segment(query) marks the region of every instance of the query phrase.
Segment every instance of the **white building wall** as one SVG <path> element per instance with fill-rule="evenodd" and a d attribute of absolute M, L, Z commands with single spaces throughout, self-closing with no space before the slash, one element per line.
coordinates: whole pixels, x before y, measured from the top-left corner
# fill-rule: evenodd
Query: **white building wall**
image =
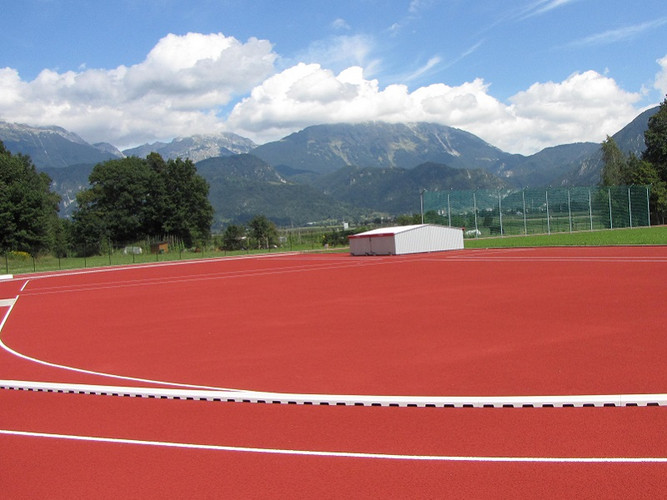
<path fill-rule="evenodd" d="M 425 225 L 420 227 L 397 233 L 396 236 L 396 254 L 402 254 L 428 252 L 450 250 L 463 248 L 463 235 L 462 230 L 455 228 L 451 228 L 429 225 Z"/>
<path fill-rule="evenodd" d="M 461 229 L 430 225 L 418 225 L 379 229 L 367 232 L 350 238 L 350 250 L 353 255 L 381 255 L 404 254 L 463 249 L 463 234 Z"/>

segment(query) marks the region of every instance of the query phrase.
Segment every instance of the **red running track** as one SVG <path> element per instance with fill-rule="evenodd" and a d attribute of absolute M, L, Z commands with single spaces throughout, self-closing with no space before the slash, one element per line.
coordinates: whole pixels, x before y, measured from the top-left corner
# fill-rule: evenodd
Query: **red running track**
<path fill-rule="evenodd" d="M 106 373 L 188 384 L 286 392 L 422 395 L 505 395 L 665 393 L 664 283 L 667 276 L 667 248 L 615 248 L 470 251 L 387 258 L 355 258 L 344 255 L 291 255 L 158 266 L 23 279 L 0 284 L 1 299 L 19 296 L 1 332 L 3 342 L 20 353 L 49 362 Z M 3 464 L 0 480 L 10 497 L 35 496 L 216 496 L 223 493 L 238 496 L 444 496 L 616 496 L 654 495 L 667 487 L 665 461 L 607 462 L 596 459 L 659 459 L 667 456 L 667 408 L 457 409 L 322 407 L 215 403 L 0 391 L 0 423 Z M 0 379 L 128 385 L 132 383 L 45 366 L 2 352 Z M 248 452 L 252 448 L 391 455 L 323 456 Z M 206 444 L 215 448 L 165 447 L 165 443 Z M 594 458 L 589 462 L 539 462 L 559 458 Z M 72 441 L 64 436 L 86 436 L 108 440 Z M 526 461 L 487 461 L 496 457 L 523 457 Z"/>

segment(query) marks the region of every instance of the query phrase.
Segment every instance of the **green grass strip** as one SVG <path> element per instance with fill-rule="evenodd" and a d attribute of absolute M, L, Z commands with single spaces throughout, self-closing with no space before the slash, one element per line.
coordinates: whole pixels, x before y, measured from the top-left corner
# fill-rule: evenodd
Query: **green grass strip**
<path fill-rule="evenodd" d="M 465 248 L 497 248 L 520 247 L 565 246 L 607 246 L 630 245 L 667 245 L 667 226 L 658 226 L 654 227 L 645 227 L 595 231 L 589 232 L 557 233 L 538 235 L 497 237 L 489 238 L 468 239 L 464 241 Z"/>

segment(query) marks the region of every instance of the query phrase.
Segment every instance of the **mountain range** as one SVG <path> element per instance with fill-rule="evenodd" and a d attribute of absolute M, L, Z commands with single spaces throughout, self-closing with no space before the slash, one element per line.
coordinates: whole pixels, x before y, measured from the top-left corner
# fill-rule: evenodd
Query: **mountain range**
<path fill-rule="evenodd" d="M 144 157 L 151 152 L 157 152 L 167 159 L 179 157 L 191 159 L 210 186 L 210 199 L 216 214 L 215 228 L 228 223 L 243 223 L 260 212 L 281 225 L 300 224 L 318 221 L 351 220 L 376 216 L 419 212 L 419 189 L 478 189 L 597 184 L 602 166 L 600 143 L 577 143 L 551 147 L 529 156 L 506 153 L 472 134 L 455 128 L 429 123 L 392 124 L 381 122 L 311 126 L 277 141 L 258 146 L 250 140 L 231 133 L 177 138 L 168 143 L 158 142 L 120 151 L 109 143 L 89 144 L 77 135 L 59 127 L 40 127 L 0 122 L 0 139 L 11 152 L 29 154 L 38 169 L 46 172 L 53 179 L 53 189 L 62 196 L 61 215 L 68 216 L 74 207 L 76 193 L 88 186 L 88 177 L 94 165 L 109 159 L 131 156 Z M 622 151 L 639 154 L 644 150 L 643 137 L 649 117 L 657 111 L 657 107 L 646 111 L 613 136 Z"/>
<path fill-rule="evenodd" d="M 258 146 L 251 140 L 232 133 L 221 133 L 216 135 L 197 135 L 189 137 L 180 137 L 173 140 L 169 143 L 157 142 L 150 144 L 146 144 L 133 148 L 124 150 L 123 154 L 127 156 L 135 156 L 143 158 L 152 152 L 157 152 L 165 159 L 174 159 L 178 157 L 191 159 L 195 163 L 209 158 L 248 153 Z"/>

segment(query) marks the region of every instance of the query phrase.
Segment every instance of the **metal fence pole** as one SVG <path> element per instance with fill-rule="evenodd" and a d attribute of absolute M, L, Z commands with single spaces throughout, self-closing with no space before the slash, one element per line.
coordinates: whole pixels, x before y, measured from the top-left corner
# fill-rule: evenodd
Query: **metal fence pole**
<path fill-rule="evenodd" d="M 501 199 L 501 194 L 502 193 L 498 192 L 498 199 L 499 217 L 500 235 L 502 236 L 504 235 L 503 228 L 502 208 Z"/>
<path fill-rule="evenodd" d="M 476 238 L 478 235 L 478 228 L 477 213 L 476 194 L 477 193 L 473 192 L 473 204 L 474 214 L 475 228 L 475 232 Z"/>
<path fill-rule="evenodd" d="M 612 208 L 611 195 L 610 188 L 608 188 L 608 195 L 609 209 L 610 225 L 610 229 L 613 229 L 613 223 Z"/>
<path fill-rule="evenodd" d="M 571 208 L 571 200 L 570 191 L 568 188 L 567 192 L 568 198 L 568 206 L 569 226 L 569 232 L 572 233 L 573 231 L 572 215 Z"/>
<path fill-rule="evenodd" d="M 590 230 L 593 231 L 593 225 L 592 208 L 592 204 L 591 191 L 589 187 L 588 192 L 589 210 Z"/>
<path fill-rule="evenodd" d="M 545 192 L 546 206 L 547 230 L 547 231 L 549 235 L 551 234 L 550 227 L 549 205 L 548 192 L 548 188 Z"/>
<path fill-rule="evenodd" d="M 627 188 L 628 199 L 629 219 L 630 228 L 633 228 L 632 219 L 632 211 L 631 198 L 631 194 L 630 187 Z"/>
<path fill-rule="evenodd" d="M 527 229 L 526 212 L 525 193 L 525 187 L 522 191 L 522 196 L 523 212 L 524 232 L 525 235 L 527 235 Z"/>
<path fill-rule="evenodd" d="M 652 226 L 651 225 L 650 218 L 650 196 L 649 191 L 650 187 L 648 186 L 646 186 L 646 191 L 647 211 L 647 219 L 648 227 Z"/>
<path fill-rule="evenodd" d="M 451 216 L 450 194 L 451 193 L 447 193 L 447 204 L 448 220 L 448 224 L 451 228 L 452 225 Z"/>

